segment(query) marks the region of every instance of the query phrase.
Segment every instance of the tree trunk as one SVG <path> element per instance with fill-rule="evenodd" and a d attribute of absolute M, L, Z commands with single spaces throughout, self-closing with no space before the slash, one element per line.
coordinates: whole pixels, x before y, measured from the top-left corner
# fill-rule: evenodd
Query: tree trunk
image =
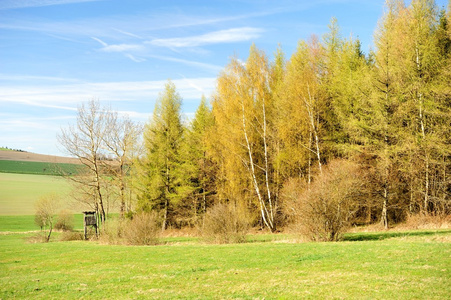
<path fill-rule="evenodd" d="M 387 211 L 388 195 L 388 191 L 386 186 L 384 186 L 384 191 L 383 204 L 381 218 L 381 222 L 385 229 L 388 229 L 388 224 Z"/>
<path fill-rule="evenodd" d="M 243 133 L 245 138 L 246 144 L 249 160 L 248 168 L 250 172 L 250 176 L 251 176 L 255 192 L 256 192 L 259 203 L 262 218 L 265 225 L 272 231 L 275 229 L 271 221 L 265 216 L 269 215 L 265 204 L 262 196 L 260 190 L 256 176 L 255 171 L 255 167 L 254 165 L 252 151 L 247 132 L 244 102 L 241 102 L 242 110 L 242 119 Z"/>
<path fill-rule="evenodd" d="M 162 231 L 165 231 L 166 229 L 167 220 L 168 214 L 168 206 L 169 204 L 168 199 L 165 199 L 164 212 L 163 220 L 162 225 Z"/>

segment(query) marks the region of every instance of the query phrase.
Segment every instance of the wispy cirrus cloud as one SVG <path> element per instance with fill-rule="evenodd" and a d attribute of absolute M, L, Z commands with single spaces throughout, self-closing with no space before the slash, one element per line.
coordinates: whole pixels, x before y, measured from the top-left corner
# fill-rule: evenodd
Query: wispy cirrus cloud
<path fill-rule="evenodd" d="M 144 48 L 142 45 L 132 44 L 117 44 L 115 45 L 109 45 L 101 49 L 100 50 L 104 52 L 124 52 L 137 51 L 144 50 Z"/>
<path fill-rule="evenodd" d="M 142 101 L 148 102 L 151 99 L 156 99 L 160 92 L 164 90 L 167 80 L 158 80 L 156 81 L 131 81 L 115 82 L 79 83 L 55 85 L 51 84 L 35 86 L 0 86 L 0 105 L 11 103 L 48 108 L 53 108 L 65 110 L 76 110 L 77 105 L 82 102 L 92 99 L 99 99 L 103 101 L 135 103 Z M 209 95 L 214 89 L 216 78 L 212 77 L 204 78 L 186 78 L 173 80 L 181 97 L 187 100 L 192 99 L 200 100 L 202 94 Z"/>
<path fill-rule="evenodd" d="M 135 44 L 112 44 L 110 45 L 100 39 L 95 37 L 90 37 L 94 40 L 98 42 L 104 47 L 100 49 L 100 51 L 107 52 L 126 52 L 144 50 L 145 47 L 143 45 Z"/>
<path fill-rule="evenodd" d="M 103 1 L 101 0 L 4 0 L 0 2 L 0 10 L 16 9 L 20 8 L 39 7 L 46 6 L 61 5 L 86 2 Z"/>
<path fill-rule="evenodd" d="M 146 49 L 143 45 L 135 44 L 114 44 L 110 45 L 100 39 L 95 37 L 90 37 L 94 40 L 98 42 L 104 47 L 98 50 L 102 52 L 115 53 L 123 53 L 125 57 L 129 58 L 130 59 L 135 62 L 143 62 L 147 60 L 143 58 L 141 58 L 131 54 L 131 52 L 141 52 Z"/>
<path fill-rule="evenodd" d="M 240 28 L 235 28 L 211 32 L 202 35 L 183 37 L 177 38 L 155 39 L 145 42 L 147 44 L 164 47 L 172 48 L 176 48 L 195 47 L 213 44 L 226 43 L 231 43 L 235 42 L 248 41 L 260 37 L 264 30 L 260 28 L 246 27 Z"/>

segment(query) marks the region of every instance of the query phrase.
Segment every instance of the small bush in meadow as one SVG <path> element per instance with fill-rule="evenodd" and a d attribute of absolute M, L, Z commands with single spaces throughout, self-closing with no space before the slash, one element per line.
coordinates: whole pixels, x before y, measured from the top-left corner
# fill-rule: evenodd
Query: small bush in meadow
<path fill-rule="evenodd" d="M 84 240 L 84 236 L 83 232 L 71 231 L 66 231 L 62 233 L 59 238 L 60 241 L 75 241 Z"/>
<path fill-rule="evenodd" d="M 136 245 L 153 245 L 158 244 L 161 231 L 161 222 L 159 217 L 157 213 L 153 212 L 148 213 L 144 212 L 140 212 L 142 213 L 135 214 L 132 219 L 127 221 L 124 226 L 123 231 L 123 236 L 127 244 Z"/>
<path fill-rule="evenodd" d="M 101 226 L 100 234 L 99 238 L 100 242 L 103 242 L 109 244 L 122 244 L 124 243 L 122 235 L 123 230 L 126 225 L 127 220 L 123 220 L 118 218 L 108 218 Z"/>
<path fill-rule="evenodd" d="M 44 232 L 40 232 L 26 238 L 26 240 L 27 242 L 32 244 L 37 243 L 42 243 L 49 242 L 49 240 Z"/>
<path fill-rule="evenodd" d="M 204 217 L 203 224 L 201 231 L 201 235 L 205 241 L 213 243 L 238 243 L 245 242 L 249 227 L 248 219 L 245 212 L 229 204 L 218 204 L 208 210 Z"/>
<path fill-rule="evenodd" d="M 58 230 L 68 231 L 72 231 L 74 227 L 74 217 L 72 213 L 70 211 L 66 210 L 63 210 L 58 214 L 57 221 L 54 227 Z"/>
<path fill-rule="evenodd" d="M 286 213 L 291 216 L 293 223 L 293 227 L 303 236 L 314 241 L 337 241 L 341 239 L 351 223 L 352 219 L 358 208 L 359 199 L 362 195 L 362 177 L 356 164 L 346 160 L 335 160 L 330 163 L 308 188 L 303 182 L 296 184 L 292 183 L 286 186 L 283 193 Z"/>
<path fill-rule="evenodd" d="M 46 237 L 45 240 L 47 242 L 49 241 L 55 224 L 56 214 L 60 204 L 60 200 L 57 194 L 49 194 L 40 197 L 35 203 L 35 223 L 43 229 Z"/>

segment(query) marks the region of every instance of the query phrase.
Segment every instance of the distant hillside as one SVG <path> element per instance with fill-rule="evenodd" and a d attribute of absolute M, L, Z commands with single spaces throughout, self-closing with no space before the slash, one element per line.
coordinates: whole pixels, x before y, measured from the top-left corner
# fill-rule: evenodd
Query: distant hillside
<path fill-rule="evenodd" d="M 64 157 L 45 155 L 37 154 L 29 152 L 9 150 L 0 150 L 0 173 L 7 173 L 29 174 L 46 175 L 76 174 L 80 169 L 80 165 L 78 159 Z"/>
<path fill-rule="evenodd" d="M 45 155 L 22 151 L 4 150 L 3 147 L 0 151 L 0 161 L 4 160 L 13 161 L 26 161 L 35 162 L 56 163 L 79 164 L 78 160 L 74 158 L 65 157 L 57 156 Z"/>

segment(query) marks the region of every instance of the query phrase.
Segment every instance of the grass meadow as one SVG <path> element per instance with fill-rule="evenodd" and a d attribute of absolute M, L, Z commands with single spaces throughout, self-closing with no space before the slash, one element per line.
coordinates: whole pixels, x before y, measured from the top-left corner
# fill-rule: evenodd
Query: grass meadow
<path fill-rule="evenodd" d="M 288 240 L 268 241 L 262 242 L 257 240 L 242 244 L 216 245 L 203 244 L 194 239 L 165 239 L 165 244 L 157 246 L 114 246 L 82 241 L 40 243 L 36 244 L 27 242 L 27 234 L 0 235 L 0 298 L 67 299 L 93 298 L 126 299 L 152 298 L 157 299 L 233 299 L 314 299 L 335 298 L 358 299 L 449 299 L 451 295 L 451 231 L 419 231 L 415 235 L 404 234 L 394 237 L 380 232 L 374 240 L 374 234 L 364 233 L 348 235 L 355 240 L 332 243 L 293 243 Z"/>
<path fill-rule="evenodd" d="M 50 243 L 35 243 L 39 228 L 34 224 L 34 203 L 40 196 L 51 193 L 61 194 L 64 200 L 70 189 L 68 182 L 62 177 L 22 174 L 0 173 L 0 299 L 16 298 L 21 299 L 190 299 L 374 299 L 451 299 L 451 230 L 439 230 L 368 232 L 346 234 L 344 242 L 326 243 L 306 243 L 296 242 L 296 236 L 288 234 L 260 234 L 248 235 L 246 243 L 222 245 L 205 244 L 199 238 L 187 236 L 163 237 L 158 246 L 141 246 L 107 245 L 99 241 L 59 241 L 63 233 L 54 232 Z M 81 214 L 75 214 L 75 229 L 81 232 L 83 223 Z"/>
<path fill-rule="evenodd" d="M 34 204 L 38 198 L 47 194 L 54 193 L 61 195 L 64 204 L 69 204 L 67 195 L 69 194 L 71 188 L 66 179 L 58 176 L 49 176 L 24 174 L 0 173 L 0 215 L 34 215 L 35 211 Z"/>
<path fill-rule="evenodd" d="M 22 161 L 4 160 L 0 160 L 0 172 L 5 173 L 33 174 L 40 175 L 59 175 L 63 173 L 68 174 L 72 174 L 76 173 L 80 167 L 79 165 L 66 163 L 58 163 L 38 162 Z"/>

